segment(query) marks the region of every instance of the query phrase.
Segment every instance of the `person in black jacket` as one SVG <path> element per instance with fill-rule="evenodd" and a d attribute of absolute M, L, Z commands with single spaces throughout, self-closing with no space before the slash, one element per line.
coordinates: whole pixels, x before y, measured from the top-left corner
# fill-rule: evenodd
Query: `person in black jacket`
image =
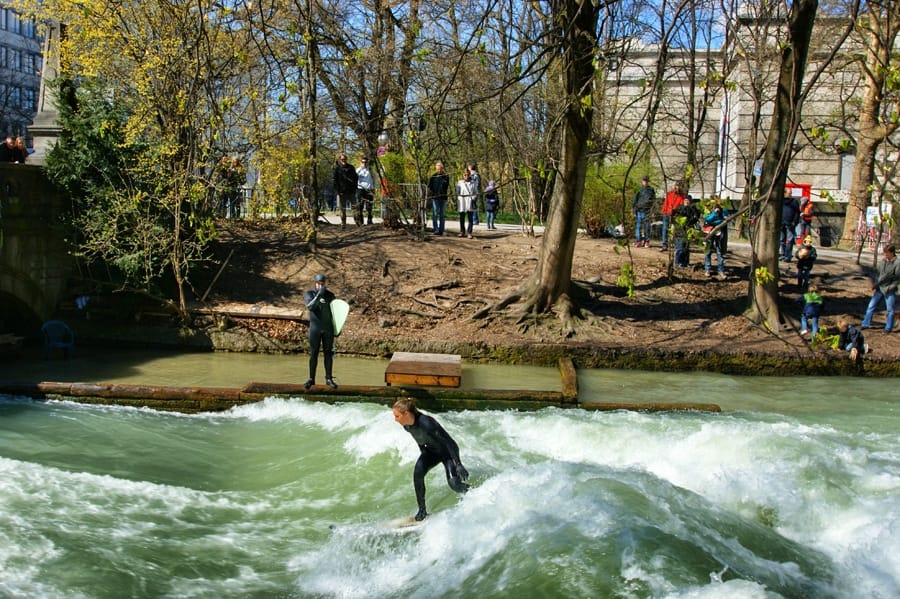
<path fill-rule="evenodd" d="M 419 447 L 421 452 L 414 469 L 414 486 L 418 507 L 415 520 L 420 521 L 427 517 L 425 498 L 425 475 L 439 463 L 443 463 L 448 484 L 456 493 L 465 493 L 470 487 L 465 482 L 470 475 L 460 461 L 458 445 L 433 417 L 418 411 L 413 398 L 405 398 L 396 401 L 392 407 L 394 418 L 408 432 L 412 435 Z"/>
<path fill-rule="evenodd" d="M 798 200 L 790 195 L 790 192 L 786 190 L 783 198 L 782 211 L 782 218 L 780 240 L 780 260 L 787 262 L 791 262 L 795 243 L 795 232 L 800 216 L 800 209 Z"/>
<path fill-rule="evenodd" d="M 309 368 L 309 378 L 303 386 L 308 389 L 315 384 L 315 379 L 320 348 L 324 351 L 325 384 L 332 388 L 338 388 L 333 379 L 332 369 L 334 353 L 334 328 L 331 309 L 331 303 L 335 298 L 334 294 L 326 288 L 326 278 L 324 274 L 318 274 L 314 276 L 315 289 L 306 291 L 303 297 L 309 312 L 309 341 L 310 345 Z"/>
<path fill-rule="evenodd" d="M 333 182 L 336 193 L 338 197 L 338 203 L 341 214 L 341 226 L 342 230 L 346 227 L 347 213 L 347 207 L 353 208 L 353 202 L 355 201 L 358 187 L 358 176 L 355 168 L 349 163 L 346 154 L 340 154 L 338 162 L 333 169 Z M 360 215 L 354 214 L 357 226 L 362 226 L 362 215 L 360 211 Z"/>
<path fill-rule="evenodd" d="M 428 195 L 432 202 L 432 230 L 435 235 L 441 236 L 445 234 L 445 214 L 450 182 L 449 176 L 446 173 L 442 162 L 437 162 L 435 166 L 435 173 L 430 176 L 427 186 Z"/>

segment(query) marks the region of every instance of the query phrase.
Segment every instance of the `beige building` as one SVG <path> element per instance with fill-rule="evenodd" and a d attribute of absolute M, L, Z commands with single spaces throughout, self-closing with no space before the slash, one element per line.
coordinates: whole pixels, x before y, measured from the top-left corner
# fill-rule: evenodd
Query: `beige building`
<path fill-rule="evenodd" d="M 760 174 L 761 156 L 768 132 L 779 65 L 775 35 L 765 39 L 758 21 L 743 18 L 739 27 L 741 42 L 729 45 L 729 50 L 669 50 L 660 88 L 660 101 L 648 157 L 664 180 L 654 182 L 658 188 L 669 187 L 684 175 L 689 143 L 694 141 L 697 169 L 691 180 L 690 192 L 696 197 L 718 196 L 739 202 L 750 181 L 755 181 Z M 853 115 L 846 110 L 862 92 L 858 64 L 837 60 L 830 73 L 819 78 L 803 107 L 801 131 L 797 135 L 789 168 L 788 182 L 798 186 L 795 191 L 808 190 L 814 201 L 825 202 L 828 196 L 839 204 L 847 201 L 854 161 L 853 152 L 841 152 L 840 139 L 813 139 L 808 134 L 810 129 L 830 123 L 853 127 Z M 617 106 L 628 107 L 622 111 L 622 131 L 633 139 L 645 134 L 645 123 L 651 83 L 658 74 L 659 47 L 647 45 L 629 48 L 616 76 Z M 813 49 L 807 71 L 807 79 L 815 70 L 825 52 Z M 817 41 L 827 37 L 827 24 L 814 31 Z M 823 205 L 821 212 L 841 210 Z M 756 139 L 756 151 L 752 152 L 754 135 Z"/>

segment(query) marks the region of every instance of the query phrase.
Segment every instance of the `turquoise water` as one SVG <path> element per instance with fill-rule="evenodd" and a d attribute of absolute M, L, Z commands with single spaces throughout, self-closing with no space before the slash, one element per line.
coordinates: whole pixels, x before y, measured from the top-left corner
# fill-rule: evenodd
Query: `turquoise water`
<path fill-rule="evenodd" d="M 474 488 L 462 498 L 448 489 L 437 469 L 427 478 L 430 517 L 420 530 L 399 534 L 382 523 L 416 512 L 411 477 L 418 449 L 384 407 L 368 404 L 330 405 L 275 399 L 217 414 L 185 415 L 9 397 L 0 402 L 0 596 L 30 598 L 213 597 L 254 598 L 289 597 L 900 597 L 900 422 L 895 381 L 833 378 L 787 379 L 595 371 L 579 374 L 583 391 L 606 401 L 611 396 L 645 400 L 678 398 L 721 403 L 727 412 L 651 414 L 550 409 L 526 413 L 496 411 L 447 413 L 436 415 L 460 445 Z"/>

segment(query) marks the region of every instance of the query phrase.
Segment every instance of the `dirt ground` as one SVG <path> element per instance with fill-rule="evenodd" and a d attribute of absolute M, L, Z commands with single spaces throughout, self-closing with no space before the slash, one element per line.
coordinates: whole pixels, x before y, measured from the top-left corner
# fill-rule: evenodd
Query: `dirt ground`
<path fill-rule="evenodd" d="M 691 255 L 691 266 L 667 275 L 669 256 L 656 241 L 651 248 L 626 248 L 612 239 L 594 239 L 581 235 L 577 241 L 572 272 L 573 282 L 587 292 L 575 335 L 565 337 L 559 319 L 528 320 L 524 327 L 514 304 L 488 318 L 474 319 L 473 314 L 509 295 L 535 270 L 542 238 L 525 235 L 521 228 L 505 225 L 494 231 L 476 225 L 475 239 L 459 238 L 455 228 L 441 238 L 428 233 L 420 241 L 404 230 L 389 230 L 378 224 L 360 227 L 323 223 L 318 230 L 318 251 L 313 254 L 297 222 L 289 220 L 223 221 L 214 252 L 219 265 L 231 254 L 218 279 L 209 288 L 207 306 L 249 306 L 251 310 L 274 309 L 290 314 L 303 314 L 303 292 L 311 287 L 314 274 L 326 273 L 330 290 L 351 304 L 351 313 L 340 341 L 343 351 L 386 354 L 392 351 L 437 351 L 464 348 L 488 358 L 499 356 L 498 347 L 511 354 L 540 348 L 569 348 L 619 354 L 650 352 L 655 355 L 758 355 L 788 358 L 841 357 L 838 352 L 816 347 L 800 336 L 795 264 L 782 262 L 781 283 L 786 325 L 776 334 L 750 322 L 746 316 L 749 266 L 747 242 L 731 239 L 726 257 L 727 280 L 705 277 L 702 252 L 695 248 Z M 845 314 L 858 324 L 865 310 L 870 291 L 869 279 L 851 254 L 821 247 L 812 277 L 825 298 L 825 314 L 820 325 L 835 333 L 838 319 Z M 882 333 L 884 311 L 865 336 L 873 350 L 866 360 L 895 362 L 900 354 L 900 336 Z M 251 326 L 265 329 L 265 334 L 305 342 L 305 322 L 282 319 L 262 319 Z M 631 298 L 615 283 L 622 267 L 633 257 L 637 293 Z"/>

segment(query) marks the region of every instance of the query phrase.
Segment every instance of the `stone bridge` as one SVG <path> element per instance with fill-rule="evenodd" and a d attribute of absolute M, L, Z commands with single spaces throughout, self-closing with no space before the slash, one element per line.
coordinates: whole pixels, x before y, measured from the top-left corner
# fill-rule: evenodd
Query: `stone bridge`
<path fill-rule="evenodd" d="M 29 338 L 39 337 L 40 324 L 53 315 L 64 291 L 68 278 L 75 272 L 75 262 L 68 250 L 63 219 L 67 205 L 60 194 L 49 182 L 41 166 L 0 163 L 0 334 L 11 333 Z"/>

